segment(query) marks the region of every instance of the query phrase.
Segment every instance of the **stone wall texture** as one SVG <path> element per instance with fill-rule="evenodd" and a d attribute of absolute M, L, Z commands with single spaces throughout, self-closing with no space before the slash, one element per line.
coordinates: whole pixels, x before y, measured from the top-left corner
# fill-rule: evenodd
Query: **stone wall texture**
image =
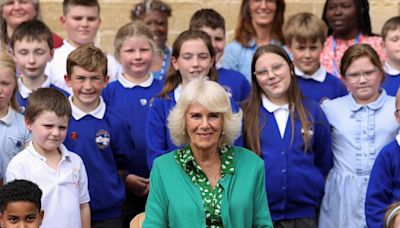
<path fill-rule="evenodd" d="M 224 16 L 226 21 L 227 41 L 232 39 L 240 6 L 241 0 L 165 0 L 173 9 L 172 16 L 169 21 L 169 35 L 168 40 L 169 46 L 180 32 L 187 29 L 191 15 L 197 10 L 203 8 L 212 8 L 218 11 Z M 100 0 L 102 23 L 96 41 L 105 51 L 113 53 L 113 40 L 116 32 L 120 26 L 130 21 L 130 11 L 133 5 L 141 0 Z M 379 33 L 384 22 L 391 17 L 400 15 L 400 0 L 370 0 L 370 10 L 373 32 Z M 53 31 L 63 37 L 65 37 L 65 33 L 59 23 L 59 19 L 62 14 L 62 0 L 40 0 L 41 4 L 41 10 L 44 20 Z M 285 19 L 296 13 L 301 12 L 311 12 L 321 17 L 325 0 L 286 0 L 286 6 Z"/>

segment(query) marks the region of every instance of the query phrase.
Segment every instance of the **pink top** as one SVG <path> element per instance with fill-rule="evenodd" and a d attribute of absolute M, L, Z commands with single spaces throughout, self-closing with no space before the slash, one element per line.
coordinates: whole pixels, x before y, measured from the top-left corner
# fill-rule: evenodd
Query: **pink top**
<path fill-rule="evenodd" d="M 343 55 L 347 48 L 356 43 L 356 39 L 344 40 L 336 39 L 336 57 L 333 48 L 334 44 L 334 40 L 332 35 L 327 38 L 327 39 L 324 45 L 323 51 L 322 52 L 320 58 L 321 65 L 325 68 L 327 72 L 332 73 L 330 74 L 335 75 L 333 59 L 335 60 L 337 68 L 337 77 L 341 79 L 340 70 L 340 61 Z M 382 63 L 384 63 L 386 59 L 386 54 L 385 50 L 381 47 L 382 38 L 378 36 L 366 36 L 362 34 L 358 38 L 360 43 L 366 43 L 372 46 L 377 52 L 379 56 Z"/>

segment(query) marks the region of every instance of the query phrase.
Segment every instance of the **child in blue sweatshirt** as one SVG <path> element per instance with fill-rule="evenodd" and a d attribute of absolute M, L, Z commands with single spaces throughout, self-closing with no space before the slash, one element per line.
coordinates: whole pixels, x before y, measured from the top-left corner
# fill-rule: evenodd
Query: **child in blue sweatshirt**
<path fill-rule="evenodd" d="M 244 105 L 244 132 L 245 146 L 255 152 L 264 160 L 266 177 L 266 189 L 268 196 L 268 201 L 274 227 L 317 227 L 317 210 L 320 205 L 324 190 L 325 179 L 332 165 L 331 135 L 328 121 L 319 105 L 312 100 L 304 99 L 298 87 L 293 65 L 288 55 L 282 47 L 274 45 L 267 45 L 258 48 L 255 53 L 252 64 L 252 88 L 249 99 Z"/>
<path fill-rule="evenodd" d="M 161 91 L 162 85 L 162 80 L 155 80 L 151 71 L 152 64 L 157 52 L 157 47 L 153 39 L 153 35 L 147 26 L 140 21 L 136 21 L 122 26 L 117 33 L 114 41 L 115 55 L 117 59 L 123 68 L 123 73 L 119 75 L 117 80 L 107 85 L 102 94 L 105 102 L 109 108 L 125 116 L 127 120 L 131 125 L 135 142 L 134 158 L 128 168 L 129 175 L 127 177 L 125 182 L 127 190 L 125 203 L 123 209 L 123 213 L 124 227 L 128 227 L 131 220 L 136 214 L 143 212 L 149 190 L 149 172 L 146 162 L 146 140 L 143 132 L 145 129 L 145 122 L 150 106 L 150 101 Z"/>
<path fill-rule="evenodd" d="M 389 205 L 399 200 L 400 200 L 400 134 L 398 134 L 395 139 L 384 147 L 383 147 L 375 161 L 370 177 L 367 190 L 365 206 L 365 213 L 368 227 L 373 228 L 378 228 L 383 227 L 384 223 L 383 224 L 385 212 Z M 396 106 L 395 117 L 397 122 L 400 123 L 400 90 L 398 90 L 396 98 Z"/>
<path fill-rule="evenodd" d="M 387 58 L 384 66 L 385 74 L 385 82 L 381 85 L 386 91 L 388 95 L 395 96 L 400 85 L 400 55 L 399 51 L 400 41 L 400 16 L 397 16 L 390 19 L 383 25 L 381 34 L 383 42 L 383 46 L 387 54 Z"/>
<path fill-rule="evenodd" d="M 320 64 L 320 57 L 327 34 L 327 26 L 322 20 L 313 14 L 304 12 L 295 15 L 289 18 L 288 22 L 284 25 L 284 36 L 289 50 L 293 57 L 293 63 L 295 67 L 295 73 L 297 77 L 298 84 L 303 95 L 308 98 L 320 103 L 327 99 L 332 99 L 346 95 L 348 93 L 343 83 L 337 78 L 327 72 Z"/>
<path fill-rule="evenodd" d="M 124 180 L 127 168 L 130 163 L 133 156 L 134 146 L 129 123 L 120 115 L 107 107 L 100 94 L 102 90 L 107 84 L 108 80 L 107 71 L 107 58 L 101 50 L 91 45 L 86 45 L 76 49 L 68 56 L 67 63 L 67 75 L 65 78 L 67 84 L 72 90 L 73 94 L 70 98 L 70 102 L 72 107 L 72 117 L 69 124 L 68 133 L 64 143 L 68 149 L 75 152 L 81 156 L 87 170 L 91 199 L 90 204 L 91 212 L 92 228 L 101 227 L 122 227 L 121 216 L 121 207 L 125 198 L 125 193 Z M 119 175 L 119 170 L 124 172 L 123 178 Z"/>

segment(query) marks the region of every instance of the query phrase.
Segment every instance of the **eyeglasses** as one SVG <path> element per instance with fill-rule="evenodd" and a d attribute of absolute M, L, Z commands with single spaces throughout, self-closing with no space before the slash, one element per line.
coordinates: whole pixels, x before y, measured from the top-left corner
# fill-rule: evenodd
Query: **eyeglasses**
<path fill-rule="evenodd" d="M 345 74 L 346 80 L 347 80 L 351 83 L 355 83 L 358 82 L 361 76 L 364 76 L 365 79 L 369 80 L 373 78 L 376 74 L 378 71 L 378 69 L 376 68 L 369 70 L 368 71 L 352 73 L 348 74 Z"/>
<path fill-rule="evenodd" d="M 250 0 L 250 4 L 251 3 L 255 5 L 262 5 L 260 4 L 264 1 L 266 4 L 270 5 L 278 3 L 277 2 L 277 0 Z"/>
<path fill-rule="evenodd" d="M 257 76 L 262 77 L 266 76 L 270 76 L 270 72 L 271 72 L 275 75 L 279 75 L 278 76 L 284 73 L 285 69 L 285 63 L 278 63 L 273 65 L 269 68 L 263 68 L 255 71 L 254 74 Z"/>

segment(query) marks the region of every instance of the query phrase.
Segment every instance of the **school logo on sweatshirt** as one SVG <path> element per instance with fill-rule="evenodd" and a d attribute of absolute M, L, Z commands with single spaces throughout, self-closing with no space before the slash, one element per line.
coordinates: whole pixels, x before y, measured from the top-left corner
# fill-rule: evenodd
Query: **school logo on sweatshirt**
<path fill-rule="evenodd" d="M 105 130 L 99 130 L 96 134 L 96 143 L 99 149 L 104 149 L 108 147 L 110 143 L 110 134 Z"/>

